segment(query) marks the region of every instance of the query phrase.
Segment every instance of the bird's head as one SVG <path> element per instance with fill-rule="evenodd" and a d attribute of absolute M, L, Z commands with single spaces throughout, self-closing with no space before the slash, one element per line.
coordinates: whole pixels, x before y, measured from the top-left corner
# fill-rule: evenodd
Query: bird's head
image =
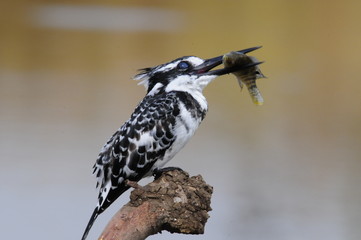
<path fill-rule="evenodd" d="M 148 94 L 157 94 L 158 92 L 183 91 L 201 91 L 214 79 L 219 76 L 230 73 L 259 64 L 258 62 L 242 66 L 237 66 L 213 70 L 212 69 L 222 64 L 222 56 L 220 56 L 208 59 L 204 59 L 194 56 L 187 56 L 178 58 L 170 62 L 153 67 L 141 69 L 142 71 L 133 78 L 138 81 L 146 87 Z M 255 47 L 237 51 L 241 53 L 247 53 L 259 48 L 260 47 Z"/>

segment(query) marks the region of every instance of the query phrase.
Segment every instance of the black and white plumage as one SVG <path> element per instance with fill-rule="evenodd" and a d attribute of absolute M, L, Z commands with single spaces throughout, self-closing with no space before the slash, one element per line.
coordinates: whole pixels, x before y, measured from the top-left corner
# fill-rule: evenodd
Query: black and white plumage
<path fill-rule="evenodd" d="M 222 56 L 206 60 L 193 56 L 186 56 L 152 68 L 145 68 L 134 78 L 146 87 L 147 91 L 146 95 L 136 108 L 128 121 L 118 129 L 102 149 L 94 166 L 94 173 L 97 178 L 97 186 L 99 190 L 98 203 L 89 221 L 82 238 L 84 240 L 97 217 L 108 207 L 124 192 L 129 189 L 124 180 L 137 181 L 162 168 L 190 139 L 204 118 L 208 108 L 207 103 L 202 91 L 215 77 L 241 69 L 238 67 L 209 71 L 222 63 Z M 244 53 L 252 51 L 258 48 L 252 48 L 239 51 Z"/>

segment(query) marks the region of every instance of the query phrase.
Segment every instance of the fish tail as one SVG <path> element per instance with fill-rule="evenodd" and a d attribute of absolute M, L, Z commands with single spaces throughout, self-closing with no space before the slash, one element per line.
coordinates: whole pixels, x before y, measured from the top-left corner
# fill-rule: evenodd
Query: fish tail
<path fill-rule="evenodd" d="M 251 97 L 253 102 L 257 105 L 263 105 L 264 101 L 262 96 L 259 90 L 255 84 L 252 84 L 252 85 L 248 87 L 249 93 Z"/>

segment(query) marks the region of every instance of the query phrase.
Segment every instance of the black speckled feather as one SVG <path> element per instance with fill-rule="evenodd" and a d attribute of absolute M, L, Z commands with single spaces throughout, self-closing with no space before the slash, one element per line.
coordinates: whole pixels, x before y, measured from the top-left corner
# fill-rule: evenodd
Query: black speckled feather
<path fill-rule="evenodd" d="M 149 172 L 156 160 L 162 160 L 166 150 L 168 150 L 173 143 L 175 139 L 173 131 L 177 117 L 179 113 L 177 93 L 170 94 L 162 94 L 155 96 L 147 96 L 137 107 L 127 122 L 114 134 L 101 151 L 94 167 L 94 172 L 98 178 L 98 185 L 100 185 L 99 206 L 99 213 L 103 212 L 121 193 L 129 188 L 122 183 L 126 179 L 137 181 Z M 112 185 L 107 184 L 110 180 Z M 107 193 L 103 194 L 105 188 Z"/>

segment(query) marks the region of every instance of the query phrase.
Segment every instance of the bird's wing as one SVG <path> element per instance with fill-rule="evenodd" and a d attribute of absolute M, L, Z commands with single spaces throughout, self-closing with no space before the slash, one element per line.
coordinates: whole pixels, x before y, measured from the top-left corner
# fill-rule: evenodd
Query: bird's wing
<path fill-rule="evenodd" d="M 175 96 L 171 94 L 146 97 L 138 106 L 130 118 L 111 138 L 104 146 L 94 166 L 94 172 L 98 181 L 97 185 L 100 186 L 99 193 L 98 214 L 103 211 L 125 191 L 129 188 L 125 183 L 126 179 L 133 181 L 138 181 L 148 173 L 153 165 L 158 159 L 162 159 L 165 153 L 171 146 L 175 139 L 172 129 L 176 121 L 176 117 L 179 113 L 176 102 Z"/>
<path fill-rule="evenodd" d="M 173 133 L 172 128 L 174 127 L 179 111 L 177 100 L 174 94 L 165 94 L 154 96 L 146 96 L 143 100 L 137 107 L 129 119 L 110 139 L 103 147 L 95 163 L 93 172 L 97 178 L 97 186 L 99 190 L 98 204 L 95 208 L 82 237 L 82 240 L 86 239 L 88 233 L 97 217 L 101 213 L 108 207 L 124 192 L 130 187 L 125 184 L 126 179 L 137 181 L 147 174 L 158 159 L 162 159 L 167 150 L 171 147 L 176 137 Z"/>

